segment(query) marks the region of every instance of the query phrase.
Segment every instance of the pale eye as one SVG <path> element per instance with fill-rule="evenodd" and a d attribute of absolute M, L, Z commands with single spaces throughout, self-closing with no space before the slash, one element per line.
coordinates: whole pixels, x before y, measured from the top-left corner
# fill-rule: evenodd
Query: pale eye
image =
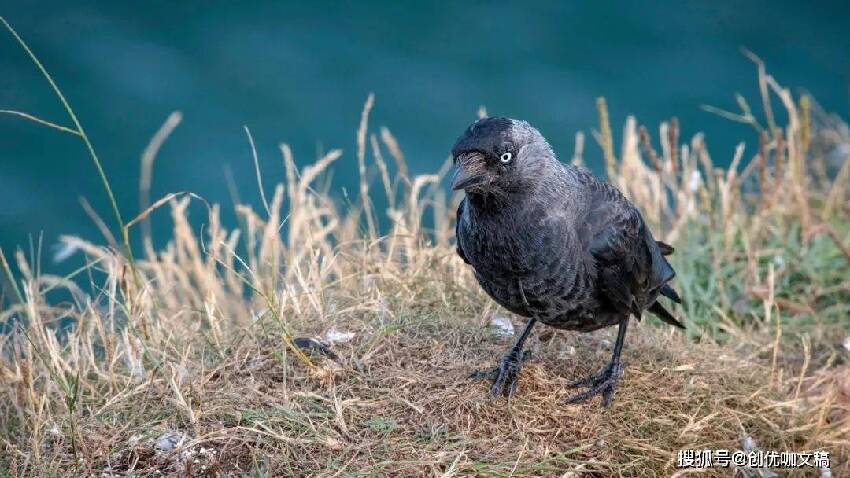
<path fill-rule="evenodd" d="M 500 157 L 500 161 L 504 164 L 505 164 L 509 163 L 512 159 L 512 154 L 509 152 L 504 152 Z"/>

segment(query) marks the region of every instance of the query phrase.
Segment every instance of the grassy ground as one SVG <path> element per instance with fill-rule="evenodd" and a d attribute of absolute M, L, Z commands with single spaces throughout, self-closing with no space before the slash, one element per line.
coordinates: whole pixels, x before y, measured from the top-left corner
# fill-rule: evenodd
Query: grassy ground
<path fill-rule="evenodd" d="M 600 146 L 611 180 L 638 204 L 658 235 L 678 247 L 673 259 L 685 304 L 676 312 L 689 327 L 683 334 L 648 319 L 630 330 L 624 356 L 628 367 L 611 409 L 601 409 L 598 402 L 565 406 L 566 383 L 600 368 L 611 354 L 612 330 L 582 335 L 539 330 L 529 343 L 532 353 L 513 401 L 487 399 L 487 384 L 468 379 L 471 372 L 492 366 L 512 340 L 487 327 L 493 317 L 505 315 L 483 294 L 452 248 L 454 198 L 439 186 L 440 175 L 408 177 L 402 151 L 387 128 L 369 129 L 369 99 L 357 134 L 361 184 L 358 203 L 340 207 L 320 184 L 342 152 L 333 151 L 313 165 L 297 169 L 286 144 L 281 146 L 286 176 L 259 212 L 238 204 L 239 229 L 226 229 L 219 219 L 219 207 L 184 193 L 166 196 L 126 223 L 115 208 L 122 234 L 117 239 L 105 229 L 104 246 L 65 236 L 61 256 L 84 261 L 82 267 L 68 278 L 50 275 L 22 252 L 1 255 L 8 278 L 0 320 L 13 330 L 0 338 L 0 476 L 681 476 L 675 459 L 679 449 L 830 451 L 834 477 L 850 473 L 850 385 L 847 314 L 850 295 L 850 214 L 847 203 L 850 162 L 828 163 L 829 142 L 850 141 L 843 125 L 821 114 L 808 98 L 794 98 L 761 70 L 765 98 L 787 110 L 788 125 L 777 125 L 770 111 L 758 121 L 744 102 L 742 114 L 722 113 L 753 125 L 761 146 L 739 151 L 729 169 L 716 169 L 700 136 L 682 143 L 675 120 L 660 126 L 657 139 L 628 119 L 620 148 L 613 146 L 604 102 L 600 102 Z M 149 215 L 169 212 L 174 220 L 173 240 L 162 250 L 154 250 L 142 225 Z M 329 340 L 334 359 L 293 347 L 294 337 L 317 336 Z M 188 208 L 208 214 L 204 230 L 194 230 L 186 218 Z M 179 120 L 172 118 L 147 151 L 145 165 Z M 772 470 L 788 476 L 830 476 L 826 470 Z M 389 205 L 388 214 L 376 214 L 371 201 L 382 195 Z M 131 254 L 126 240 L 139 232 L 145 246 Z M 74 127 L 64 129 L 89 143 L 84 130 L 72 115 Z M 770 471 L 739 469 L 740 476 L 772 476 Z M 733 470 L 713 468 L 705 476 L 732 476 Z M 13 278 L 9 260 L 22 272 Z M 140 186 L 144 199 L 150 176 Z"/>

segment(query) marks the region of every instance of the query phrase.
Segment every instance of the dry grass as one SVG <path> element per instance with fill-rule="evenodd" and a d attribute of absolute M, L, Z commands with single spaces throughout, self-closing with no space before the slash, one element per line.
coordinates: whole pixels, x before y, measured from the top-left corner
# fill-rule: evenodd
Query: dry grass
<path fill-rule="evenodd" d="M 495 310 L 452 249 L 452 213 L 457 200 L 440 187 L 441 174 L 409 177 L 401 150 L 388 129 L 370 134 L 368 100 L 358 132 L 359 204 L 342 209 L 318 183 L 342 153 L 337 150 L 299 170 L 287 145 L 280 145 L 286 176 L 259 213 L 244 205 L 237 206 L 241 228 L 228 230 L 219 220 L 219 208 L 187 194 L 171 194 L 140 213 L 121 233 L 132 231 L 150 215 L 170 209 L 174 225 L 172 241 L 159 252 L 145 239 L 143 256 L 134 260 L 121 245 L 99 246 L 71 236 L 63 237 L 63 258 L 75 252 L 86 261 L 72 277 L 45 274 L 19 251 L 13 256 L 21 275 L 9 278 L 14 299 L 3 304 L 0 320 L 12 329 L 0 337 L 0 448 L 0 473 L 9 476 L 441 476 L 677 476 L 676 451 L 685 448 L 740 448 L 744 433 L 767 450 L 829 450 L 835 477 L 850 471 L 850 380 L 841 339 L 847 335 L 848 261 L 847 161 L 834 180 L 812 174 L 811 140 L 841 131 L 818 129 L 806 101 L 795 99 L 761 69 L 759 81 L 788 110 L 789 124 L 781 128 L 771 116 L 762 127 L 747 107 L 735 119 L 754 124 L 762 140 L 755 155 L 740 147 L 729 169 L 715 168 L 700 135 L 681 145 L 676 121 L 661 125 L 657 152 L 649 133 L 629 118 L 616 158 L 604 103 L 600 100 L 601 142 L 613 181 L 638 204 L 661 237 L 674 243 L 687 335 L 646 322 L 630 333 L 624 358 L 630 364 L 611 410 L 597 404 L 564 405 L 568 381 L 604 365 L 613 339 L 609 331 L 586 335 L 539 333 L 530 343 L 535 357 L 525 368 L 513 402 L 486 398 L 487 385 L 467 379 L 472 371 L 491 366 L 510 343 L 485 327 Z M 351 332 L 353 339 L 332 343 L 336 361 L 293 347 L 293 336 L 328 336 L 329 332 Z M 204 229 L 194 229 L 187 216 L 190 205 L 207 213 Z M 143 159 L 145 171 L 172 124 L 164 129 Z M 382 195 L 390 207 L 386 216 L 375 214 L 370 201 Z M 376 172 L 382 188 L 370 191 L 369 172 Z M 149 171 L 139 193 L 147 202 Z M 811 468 L 789 475 L 818 476 Z M 708 476 L 733 473 L 714 469 Z"/>

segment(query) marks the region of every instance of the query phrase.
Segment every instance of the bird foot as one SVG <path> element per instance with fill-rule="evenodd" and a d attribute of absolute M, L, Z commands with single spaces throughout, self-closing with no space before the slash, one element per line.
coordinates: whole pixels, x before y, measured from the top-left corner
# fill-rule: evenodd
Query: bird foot
<path fill-rule="evenodd" d="M 527 350 L 523 351 L 517 350 L 512 350 L 502 359 L 498 367 L 491 370 L 475 372 L 469 377 L 473 379 L 489 379 L 493 381 L 490 391 L 490 396 L 494 398 L 503 394 L 509 398 L 513 395 L 516 389 L 518 376 L 524 362 L 530 358 L 531 352 Z"/>
<path fill-rule="evenodd" d="M 610 406 L 612 401 L 614 392 L 624 371 L 624 366 L 620 363 L 611 362 L 601 371 L 586 378 L 572 382 L 568 386 L 569 388 L 586 387 L 591 387 L 586 391 L 575 395 L 567 399 L 567 403 L 576 403 L 584 401 L 593 396 L 601 394 L 603 398 L 602 404 L 606 407 Z"/>

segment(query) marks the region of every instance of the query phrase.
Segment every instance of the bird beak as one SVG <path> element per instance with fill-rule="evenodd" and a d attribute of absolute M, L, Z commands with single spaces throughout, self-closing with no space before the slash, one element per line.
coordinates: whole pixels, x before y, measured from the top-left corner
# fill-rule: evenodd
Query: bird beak
<path fill-rule="evenodd" d="M 486 168 L 485 159 L 483 155 L 479 153 L 468 153 L 458 157 L 455 172 L 453 177 L 452 186 L 452 190 L 470 189 L 489 181 L 489 174 Z"/>

